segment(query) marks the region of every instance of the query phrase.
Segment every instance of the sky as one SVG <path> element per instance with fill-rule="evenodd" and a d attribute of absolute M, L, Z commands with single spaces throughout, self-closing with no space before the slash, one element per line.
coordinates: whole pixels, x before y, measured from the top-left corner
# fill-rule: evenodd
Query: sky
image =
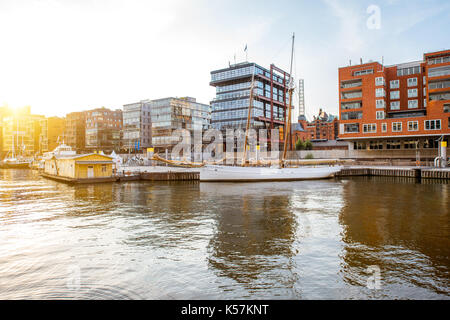
<path fill-rule="evenodd" d="M 271 63 L 289 71 L 292 33 L 295 33 L 293 75 L 295 80 L 302 77 L 305 82 L 305 101 L 307 118 L 311 119 L 321 108 L 332 114 L 338 114 L 338 68 L 359 62 L 382 61 L 389 65 L 423 59 L 423 53 L 450 48 L 450 0 L 375 1 L 347 0 L 294 1 L 212 0 L 166 0 L 162 1 L 70 0 L 0 0 L 0 105 L 15 107 L 30 105 L 34 114 L 63 116 L 67 113 L 101 107 L 116 109 L 139 100 L 188 96 L 196 98 L 198 102 L 208 103 L 215 97 L 215 89 L 209 85 L 211 71 L 227 67 L 230 62 L 241 62 L 247 59 L 243 48 L 248 47 L 248 60 L 268 68 Z"/>

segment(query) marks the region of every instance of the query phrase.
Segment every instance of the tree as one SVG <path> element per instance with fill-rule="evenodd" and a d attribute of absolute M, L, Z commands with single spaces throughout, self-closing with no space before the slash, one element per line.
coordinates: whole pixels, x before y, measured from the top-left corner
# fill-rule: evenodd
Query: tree
<path fill-rule="evenodd" d="M 305 149 L 305 145 L 303 141 L 304 140 L 302 140 L 299 138 L 296 143 L 295 145 L 295 149 L 298 150 L 303 150 Z"/>
<path fill-rule="evenodd" d="M 306 140 L 304 143 L 304 149 L 307 150 L 311 150 L 313 149 L 313 145 L 311 141 L 310 140 Z"/>

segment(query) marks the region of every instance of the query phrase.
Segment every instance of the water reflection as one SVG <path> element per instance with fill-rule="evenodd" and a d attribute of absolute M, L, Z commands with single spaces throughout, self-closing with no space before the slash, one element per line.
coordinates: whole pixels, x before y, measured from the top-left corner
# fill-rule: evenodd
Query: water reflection
<path fill-rule="evenodd" d="M 344 230 L 342 239 L 345 244 L 342 259 L 342 271 L 345 281 L 353 285 L 366 286 L 365 270 L 367 266 L 376 265 L 380 267 L 383 279 L 382 283 L 390 292 L 390 296 L 398 298 L 408 298 L 419 293 L 426 297 L 433 297 L 437 294 L 448 294 L 450 284 L 448 274 L 450 266 L 450 201 L 448 195 L 449 185 L 429 180 L 424 184 L 413 183 L 408 179 L 374 177 L 372 178 L 354 178 L 344 183 L 344 193 L 345 205 L 339 217 Z"/>
<path fill-rule="evenodd" d="M 209 196 L 216 195 L 217 202 L 215 203 L 216 215 L 216 221 L 214 235 L 210 241 L 209 246 L 210 255 L 208 259 L 211 268 L 217 271 L 218 276 L 227 277 L 243 285 L 252 292 L 252 289 L 263 289 L 274 290 L 292 287 L 295 280 L 295 276 L 292 271 L 292 258 L 295 254 L 293 244 L 296 231 L 296 219 L 291 207 L 291 193 L 279 194 L 260 191 L 271 188 L 271 185 L 261 184 L 255 189 L 255 185 L 249 184 L 232 185 L 231 184 L 202 184 L 202 190 Z"/>
<path fill-rule="evenodd" d="M 40 178 L 36 172 L 28 170 L 0 170 L 0 298 L 62 298 L 231 299 L 254 298 L 258 299 L 363 298 L 450 298 L 450 242 L 450 184 L 427 180 L 419 184 L 414 179 L 371 178 L 273 183 L 244 183 L 240 184 L 135 182 L 72 186 Z M 368 277 L 367 266 L 378 265 L 381 270 L 381 290 L 371 290 L 366 287 Z M 80 287 L 75 290 L 66 285 L 74 268 L 80 270 Z"/>

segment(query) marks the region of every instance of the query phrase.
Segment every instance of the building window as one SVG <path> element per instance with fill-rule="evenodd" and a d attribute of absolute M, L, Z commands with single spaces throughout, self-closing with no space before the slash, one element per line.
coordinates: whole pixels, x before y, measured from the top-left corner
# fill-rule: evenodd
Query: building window
<path fill-rule="evenodd" d="M 385 104 L 385 100 L 379 99 L 377 99 L 376 102 L 376 108 L 385 108 L 386 102 Z"/>
<path fill-rule="evenodd" d="M 423 95 L 425 98 L 426 94 L 426 87 L 424 87 L 423 90 Z"/>
<path fill-rule="evenodd" d="M 383 143 L 380 141 L 370 141 L 369 145 L 369 149 L 372 150 L 382 150 L 383 148 Z"/>
<path fill-rule="evenodd" d="M 359 124 L 357 123 L 352 123 L 350 124 L 344 124 L 344 133 L 358 133 L 359 131 Z"/>
<path fill-rule="evenodd" d="M 420 73 L 420 66 L 416 66 L 414 67 L 410 67 L 399 69 L 397 69 L 397 76 L 402 76 L 416 74 Z"/>
<path fill-rule="evenodd" d="M 404 148 L 407 149 L 416 149 L 416 144 L 418 144 L 418 142 L 414 140 L 406 140 L 408 141 L 404 141 Z"/>
<path fill-rule="evenodd" d="M 368 69 L 366 70 L 362 70 L 356 71 L 352 74 L 355 76 L 357 76 L 369 74 L 373 74 L 373 69 Z"/>
<path fill-rule="evenodd" d="M 400 149 L 401 147 L 401 145 L 400 140 L 388 140 L 386 143 L 386 149 Z"/>
<path fill-rule="evenodd" d="M 425 120 L 425 130 L 440 130 L 441 128 L 441 120 L 439 119 L 437 120 Z"/>
<path fill-rule="evenodd" d="M 400 99 L 400 91 L 396 90 L 397 91 L 391 91 L 390 93 L 390 97 L 391 101 L 393 99 Z"/>
<path fill-rule="evenodd" d="M 364 142 L 354 142 L 354 150 L 365 150 L 366 148 L 366 143 Z"/>
<path fill-rule="evenodd" d="M 444 104 L 443 109 L 444 113 L 449 113 L 450 111 L 450 104 Z"/>
<path fill-rule="evenodd" d="M 424 108 L 428 107 L 427 106 L 427 100 L 425 97 L 424 102 Z"/>
<path fill-rule="evenodd" d="M 413 78 L 408 78 L 408 87 L 412 87 L 417 86 L 417 77 Z"/>
<path fill-rule="evenodd" d="M 445 56 L 447 57 L 431 58 L 429 59 L 428 62 L 429 65 L 450 62 L 450 56 Z"/>
<path fill-rule="evenodd" d="M 423 144 L 423 148 L 437 148 L 438 146 L 438 141 L 437 141 L 434 139 L 426 139 Z"/>
<path fill-rule="evenodd" d="M 423 76 L 423 85 L 427 84 L 426 83 L 426 76 Z"/>
<path fill-rule="evenodd" d="M 390 101 L 390 106 L 391 110 L 399 110 L 400 108 L 400 102 L 398 101 L 392 101 L 391 103 Z"/>
<path fill-rule="evenodd" d="M 387 132 L 387 123 L 382 123 L 382 132 Z"/>
<path fill-rule="evenodd" d="M 419 96 L 418 95 L 418 90 L 416 89 L 408 89 L 408 98 L 415 97 Z"/>
<path fill-rule="evenodd" d="M 418 121 L 408 121 L 408 131 L 418 131 Z"/>
<path fill-rule="evenodd" d="M 392 132 L 401 132 L 402 130 L 402 122 L 393 122 L 392 125 Z"/>
<path fill-rule="evenodd" d="M 375 133 L 376 131 L 376 124 L 364 124 L 363 127 L 363 133 Z"/>
<path fill-rule="evenodd" d="M 107 170 L 107 166 L 106 165 L 102 165 L 102 172 L 106 172 Z"/>
<path fill-rule="evenodd" d="M 395 89 L 399 88 L 399 80 L 391 80 L 390 83 L 390 87 L 391 89 Z"/>
<path fill-rule="evenodd" d="M 375 86 L 383 86 L 385 83 L 384 78 L 382 77 L 376 77 L 375 80 Z"/>
<path fill-rule="evenodd" d="M 384 111 L 377 111 L 376 114 L 376 119 L 378 120 L 385 119 L 385 115 Z"/>
<path fill-rule="evenodd" d="M 385 92 L 384 88 L 377 88 L 375 93 L 376 97 L 385 97 Z"/>
<path fill-rule="evenodd" d="M 408 100 L 408 107 L 409 109 L 418 108 L 418 100 Z"/>

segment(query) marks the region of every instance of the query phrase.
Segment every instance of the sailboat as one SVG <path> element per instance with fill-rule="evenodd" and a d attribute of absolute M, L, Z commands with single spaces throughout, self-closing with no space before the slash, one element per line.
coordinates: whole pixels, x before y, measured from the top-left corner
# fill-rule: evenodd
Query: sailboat
<path fill-rule="evenodd" d="M 29 169 L 31 161 L 27 159 L 20 158 L 16 158 L 13 153 L 10 157 L 9 154 L 7 157 L 0 162 L 0 168 L 3 169 Z"/>
<path fill-rule="evenodd" d="M 22 140 L 22 148 L 21 153 L 16 156 L 15 152 L 14 135 L 12 138 L 12 146 L 11 150 L 7 155 L 0 163 L 0 168 L 3 169 L 28 169 L 30 168 L 31 160 L 26 158 L 22 156 L 22 152 L 23 152 L 25 148 L 25 147 Z M 18 140 L 18 131 L 16 134 L 17 141 L 17 145 L 19 145 Z M 17 125 L 17 132 L 18 130 L 18 123 Z"/>
<path fill-rule="evenodd" d="M 195 163 L 187 161 L 178 161 L 163 159 L 157 155 L 153 156 L 152 160 L 163 162 L 176 167 L 183 167 L 200 173 L 200 181 L 207 182 L 219 181 L 224 182 L 292 181 L 298 180 L 319 179 L 323 179 L 332 177 L 343 168 L 338 160 L 318 160 L 320 161 L 309 160 L 299 167 L 287 167 L 290 162 L 286 157 L 288 145 L 290 140 L 291 122 L 292 98 L 294 89 L 292 74 L 292 68 L 294 44 L 295 35 L 292 36 L 292 47 L 289 78 L 289 105 L 288 116 L 285 123 L 284 148 L 281 160 L 271 161 L 259 161 L 273 166 L 267 167 L 250 167 L 246 157 L 248 148 L 247 137 L 251 121 L 252 109 L 252 104 L 254 89 L 254 78 L 255 74 L 253 72 L 250 90 L 250 100 L 247 119 L 246 134 L 244 138 L 244 149 L 242 162 L 242 166 L 227 166 L 218 164 L 221 160 L 214 163 Z"/>
<path fill-rule="evenodd" d="M 294 44 L 295 34 L 293 34 L 292 41 L 292 47 L 289 80 L 289 107 L 285 130 L 283 155 L 281 161 L 278 162 L 278 166 L 266 167 L 251 167 L 247 166 L 248 162 L 246 158 L 248 148 L 247 141 L 247 134 L 245 135 L 242 167 L 213 165 L 206 165 L 196 170 L 200 171 L 200 181 L 210 182 L 214 181 L 231 182 L 280 181 L 289 181 L 315 179 L 322 179 L 332 177 L 343 168 L 335 161 L 330 161 L 328 165 L 323 165 L 324 161 L 320 161 L 315 164 L 310 161 L 308 166 L 295 167 L 286 167 L 289 162 L 286 158 L 288 145 L 290 140 L 292 99 L 294 88 L 292 74 L 292 68 Z M 250 125 L 254 85 L 254 75 L 253 73 L 250 91 L 250 99 L 247 122 L 246 132 L 248 132 Z"/>

